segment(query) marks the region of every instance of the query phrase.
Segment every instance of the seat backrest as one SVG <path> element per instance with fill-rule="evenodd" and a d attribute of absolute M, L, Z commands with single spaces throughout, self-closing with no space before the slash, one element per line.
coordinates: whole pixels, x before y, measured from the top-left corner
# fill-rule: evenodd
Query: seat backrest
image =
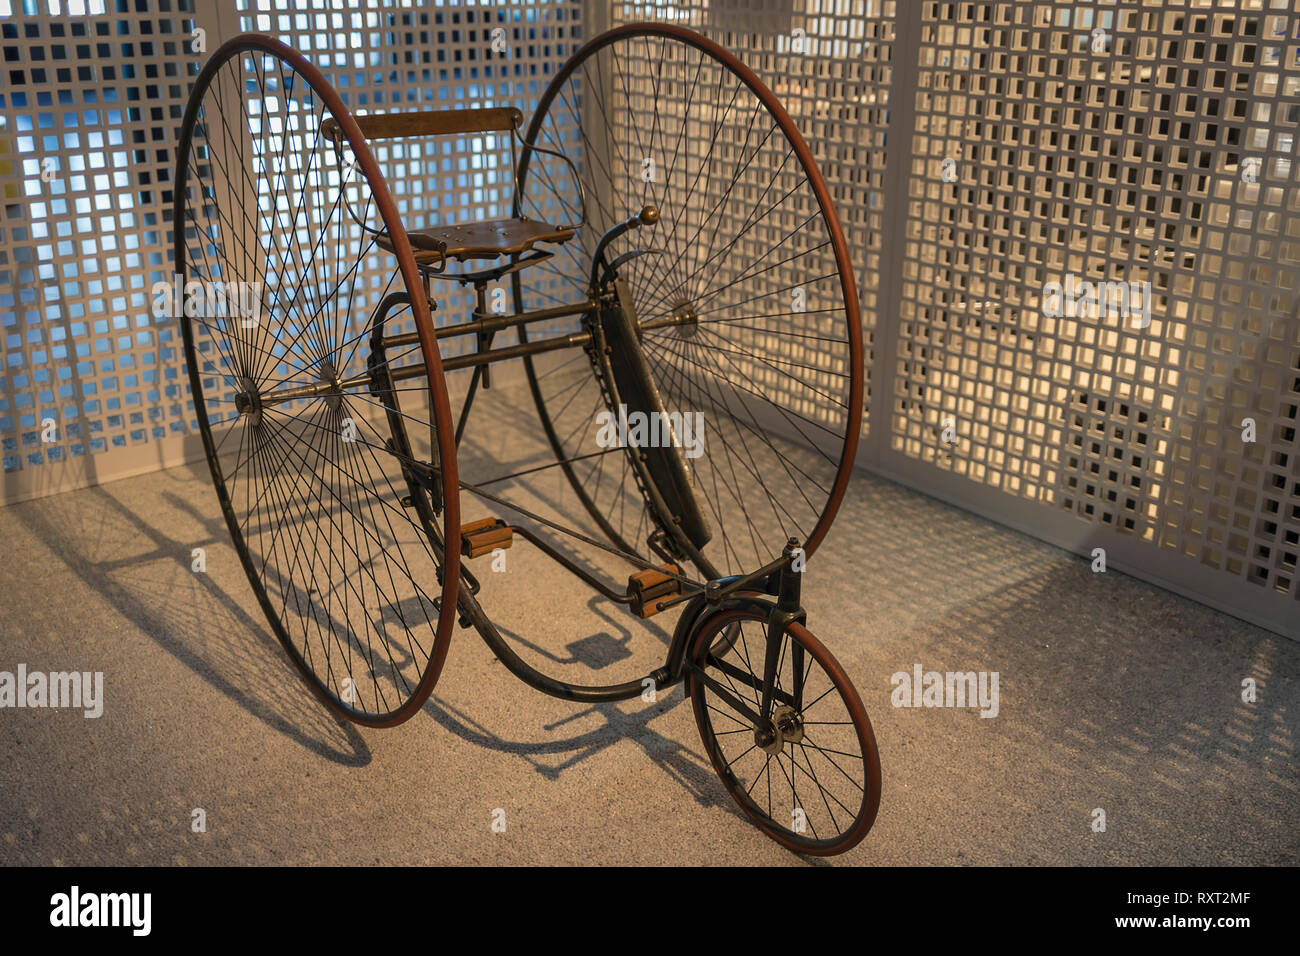
<path fill-rule="evenodd" d="M 521 111 L 512 107 L 498 108 L 474 108 L 416 111 L 353 116 L 366 139 L 434 136 L 463 133 L 488 132 L 510 132 L 521 128 L 523 118 Z M 344 137 L 338 120 L 332 117 L 322 124 L 321 131 L 331 142 L 340 143 Z"/>

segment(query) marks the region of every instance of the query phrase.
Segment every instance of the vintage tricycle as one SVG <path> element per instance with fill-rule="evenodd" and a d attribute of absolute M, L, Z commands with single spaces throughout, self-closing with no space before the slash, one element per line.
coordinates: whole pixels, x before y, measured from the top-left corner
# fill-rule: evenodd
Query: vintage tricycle
<path fill-rule="evenodd" d="M 417 56 L 351 72 L 344 57 L 322 56 L 334 84 L 305 56 L 269 36 L 244 34 L 217 48 L 196 78 L 180 133 L 174 190 L 175 264 L 187 298 L 181 323 L 196 422 L 232 541 L 272 629 L 316 695 L 333 710 L 365 726 L 405 722 L 424 705 L 441 672 L 453 628 L 473 626 L 508 670 L 544 693 L 580 702 L 617 702 L 684 682 L 709 760 L 746 815 L 769 836 L 797 852 L 833 855 L 858 844 L 875 820 L 881 788 L 876 743 L 861 700 L 839 664 L 806 626 L 799 585 L 845 494 L 862 423 L 863 361 L 859 306 L 842 229 L 824 180 L 788 112 L 749 68 L 710 39 L 672 24 L 629 24 L 589 40 L 546 82 L 529 123 L 514 105 L 427 109 L 438 88 L 490 102 L 493 87 Z M 581 686 L 547 676 L 518 653 L 484 610 L 485 588 L 466 563 L 524 540 L 631 615 L 678 614 L 664 664 L 647 675 L 608 686 Z M 502 475 L 464 476 L 457 456 L 475 398 L 513 359 L 555 460 Z M 561 469 L 571 495 L 550 512 L 527 493 L 547 467 Z M 435 321 L 434 284 L 474 300 L 468 318 Z M 580 554 L 580 549 L 631 568 L 625 588 Z M 497 514 L 462 522 L 462 492 Z M 455 417 L 447 375 L 466 370 Z"/>

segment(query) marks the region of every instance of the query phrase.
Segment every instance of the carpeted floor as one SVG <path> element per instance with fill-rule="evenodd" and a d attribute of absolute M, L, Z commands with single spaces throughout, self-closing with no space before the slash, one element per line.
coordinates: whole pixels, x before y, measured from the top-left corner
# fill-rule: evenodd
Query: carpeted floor
<path fill-rule="evenodd" d="M 795 856 L 758 834 L 732 804 L 704 757 L 689 705 L 678 687 L 655 703 L 583 706 L 546 698 L 513 679 L 472 632 L 458 631 L 442 679 L 423 713 L 397 729 L 371 731 L 336 722 L 307 694 L 261 616 L 225 532 L 203 463 L 0 509 L 0 669 L 103 671 L 105 703 L 99 720 L 64 710 L 0 710 L 0 862 L 12 864 L 291 864 L 442 863 L 821 864 Z M 886 482 L 860 474 L 804 584 L 810 626 L 837 655 L 861 691 L 879 739 L 885 784 L 878 822 L 866 841 L 836 864 L 1280 864 L 1300 859 L 1300 800 L 1296 748 L 1300 708 L 1300 646 L 1118 573 L 1095 575 L 1083 560 Z M 638 677 L 660 663 L 672 620 L 642 623 L 598 600 L 534 550 L 512 549 L 510 572 L 486 582 L 484 604 L 529 657 L 566 679 L 610 683 Z M 998 671 L 1001 697 L 997 717 L 983 720 L 974 709 L 894 709 L 890 676 L 920 664 L 925 670 Z M 509 391 L 494 390 L 481 414 L 501 426 L 479 433 L 465 454 L 542 463 L 530 411 L 511 415 Z M 563 506 L 567 493 L 554 469 L 536 480 L 537 494 Z M 1248 676 L 1257 682 L 1258 701 L 1243 703 L 1240 687 Z M 190 571 L 194 547 L 206 548 L 207 572 Z M 204 810 L 207 832 L 192 832 L 194 809 Z M 505 833 L 491 827 L 497 809 L 505 810 Z M 1106 831 L 1093 832 L 1097 808 L 1105 811 Z"/>

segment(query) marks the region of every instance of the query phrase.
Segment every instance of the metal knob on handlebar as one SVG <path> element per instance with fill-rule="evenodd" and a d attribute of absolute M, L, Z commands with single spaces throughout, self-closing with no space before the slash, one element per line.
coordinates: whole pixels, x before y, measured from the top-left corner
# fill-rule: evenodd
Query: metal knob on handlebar
<path fill-rule="evenodd" d="M 590 286 L 594 293 L 598 288 L 600 274 L 603 268 L 606 268 L 605 251 L 609 244 L 630 230 L 645 225 L 653 225 L 659 221 L 659 211 L 656 205 L 646 204 L 637 214 L 614 226 L 604 233 L 598 243 L 594 253 L 590 281 Z"/>

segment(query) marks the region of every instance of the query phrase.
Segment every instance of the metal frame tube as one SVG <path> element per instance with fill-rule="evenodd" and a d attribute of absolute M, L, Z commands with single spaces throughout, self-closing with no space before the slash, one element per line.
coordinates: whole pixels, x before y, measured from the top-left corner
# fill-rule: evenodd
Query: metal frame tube
<path fill-rule="evenodd" d="M 497 362 L 571 348 L 586 346 L 590 343 L 590 335 L 584 331 L 557 337 L 525 342 L 512 346 L 475 352 L 443 359 L 442 366 L 445 372 L 488 365 Z M 598 308 L 598 304 L 591 300 L 580 306 L 566 306 L 506 316 L 485 317 L 435 330 L 439 340 L 469 334 L 480 334 L 568 316 L 586 315 Z M 369 385 L 369 375 L 359 375 L 337 383 L 321 382 L 259 396 L 263 403 L 276 404 L 364 387 Z M 394 381 L 404 381 L 424 376 L 427 370 L 423 363 L 392 369 L 391 374 Z M 686 320 L 679 316 L 669 316 L 639 324 L 640 331 L 648 331 L 682 325 Z M 404 333 L 383 338 L 384 349 L 418 343 L 418 333 Z"/>

